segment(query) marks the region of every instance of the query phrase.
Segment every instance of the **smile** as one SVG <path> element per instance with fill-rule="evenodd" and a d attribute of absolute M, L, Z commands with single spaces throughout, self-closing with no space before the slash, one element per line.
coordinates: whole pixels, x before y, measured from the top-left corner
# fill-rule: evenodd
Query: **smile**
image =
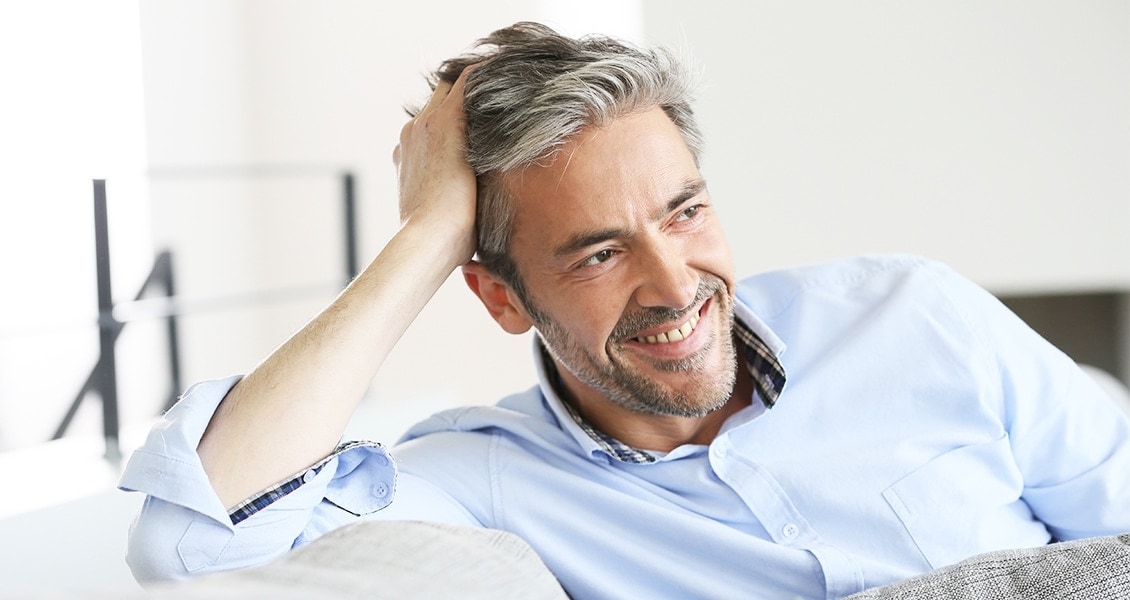
<path fill-rule="evenodd" d="M 663 344 L 681 341 L 688 337 L 694 330 L 700 320 L 700 316 L 696 313 L 692 312 L 687 321 L 683 323 L 680 327 L 655 335 L 651 335 L 635 338 L 635 341 L 646 344 Z"/>

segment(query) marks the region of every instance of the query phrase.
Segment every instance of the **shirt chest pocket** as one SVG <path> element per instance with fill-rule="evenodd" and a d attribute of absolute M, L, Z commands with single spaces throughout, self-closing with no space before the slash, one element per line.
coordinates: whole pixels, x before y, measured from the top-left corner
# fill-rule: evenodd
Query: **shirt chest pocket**
<path fill-rule="evenodd" d="M 937 568 L 958 562 L 975 554 L 998 549 L 1046 543 L 1049 535 L 1043 525 L 1035 520 L 1030 510 L 1020 496 L 1023 490 L 1023 478 L 1013 459 L 1007 435 L 993 441 L 960 447 L 940 455 L 902 478 L 883 492 L 883 496 L 931 567 Z"/>

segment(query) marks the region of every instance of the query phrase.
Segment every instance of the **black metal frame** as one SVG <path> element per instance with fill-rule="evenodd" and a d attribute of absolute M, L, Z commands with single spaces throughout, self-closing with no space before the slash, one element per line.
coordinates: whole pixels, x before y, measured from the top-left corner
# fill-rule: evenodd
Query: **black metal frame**
<path fill-rule="evenodd" d="M 115 343 L 128 322 L 153 317 L 165 319 L 168 345 L 171 390 L 164 405 L 165 410 L 175 402 L 182 388 L 178 316 L 186 311 L 183 303 L 177 302 L 172 254 L 168 249 L 159 252 L 148 275 L 130 305 L 140 305 L 146 292 L 156 285 L 160 285 L 164 302 L 158 311 L 141 311 L 126 317 L 116 316 L 112 290 L 106 180 L 93 180 L 93 189 L 99 340 L 99 358 L 65 414 L 52 439 L 58 439 L 64 436 L 84 399 L 92 392 L 97 393 L 101 402 L 106 459 L 117 461 L 121 458 L 119 437 L 120 431 Z M 358 244 L 356 220 L 356 186 L 354 173 L 335 171 L 341 182 L 341 195 L 343 210 L 345 281 L 349 283 L 359 272 Z M 151 171 L 149 176 L 157 178 L 290 175 L 310 173 L 310 169 L 260 167 L 236 169 L 188 169 Z M 243 301 L 255 302 L 257 297 L 243 297 Z"/>

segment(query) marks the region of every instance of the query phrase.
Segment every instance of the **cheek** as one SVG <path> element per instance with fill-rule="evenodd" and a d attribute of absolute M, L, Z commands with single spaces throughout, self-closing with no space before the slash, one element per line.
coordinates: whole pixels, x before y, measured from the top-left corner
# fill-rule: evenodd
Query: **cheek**
<path fill-rule="evenodd" d="M 623 316 L 627 300 L 626 290 L 630 288 L 629 283 L 615 278 L 609 278 L 598 285 L 586 285 L 557 294 L 553 302 L 553 311 L 550 316 L 556 319 L 558 323 L 578 345 L 591 348 L 599 348 L 605 346 L 611 333 Z"/>
<path fill-rule="evenodd" d="M 687 253 L 694 267 L 722 278 L 729 288 L 733 288 L 735 279 L 732 253 L 727 240 L 720 226 L 716 226 L 689 241 L 687 248 Z"/>

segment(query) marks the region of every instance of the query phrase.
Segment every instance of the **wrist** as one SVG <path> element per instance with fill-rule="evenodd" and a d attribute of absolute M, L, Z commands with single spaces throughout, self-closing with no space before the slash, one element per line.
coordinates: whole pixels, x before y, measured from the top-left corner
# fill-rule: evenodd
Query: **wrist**
<path fill-rule="evenodd" d="M 475 227 L 464 225 L 449 217 L 430 218 L 426 215 L 416 214 L 406 221 L 396 235 L 404 238 L 413 246 L 428 249 L 427 254 L 438 260 L 447 268 L 453 269 L 468 262 L 472 259 L 477 243 Z"/>

